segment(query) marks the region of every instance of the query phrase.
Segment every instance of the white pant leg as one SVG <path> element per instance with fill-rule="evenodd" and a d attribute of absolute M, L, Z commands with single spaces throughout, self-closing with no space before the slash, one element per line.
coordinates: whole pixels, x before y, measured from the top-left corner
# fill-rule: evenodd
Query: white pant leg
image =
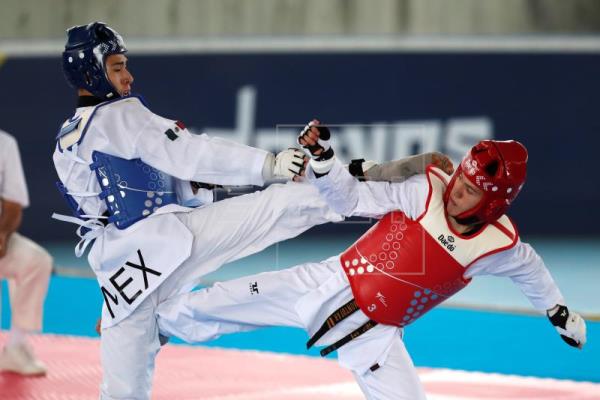
<path fill-rule="evenodd" d="M 178 216 L 194 235 L 192 255 L 181 265 L 128 317 L 115 326 L 102 330 L 102 361 L 104 373 L 102 392 L 103 398 L 111 399 L 116 398 L 148 398 L 154 366 L 154 358 L 159 348 L 156 320 L 158 312 L 148 304 L 166 301 L 169 297 L 193 287 L 202 276 L 216 269 L 225 263 L 259 251 L 276 242 L 293 237 L 315 225 L 331 221 L 338 221 L 342 218 L 332 211 L 320 197 L 316 188 L 308 184 L 289 183 L 285 185 L 273 185 L 263 191 L 226 200 L 186 213 L 179 213 Z M 173 319 L 188 322 L 189 329 L 194 329 L 197 324 L 185 315 L 183 310 L 180 316 L 177 310 Z M 176 334 L 166 330 L 169 335 Z"/>
<path fill-rule="evenodd" d="M 46 295 L 52 268 L 52 258 L 43 248 L 29 239 L 15 232 L 10 236 L 6 255 L 0 259 L 0 277 L 8 279 L 11 308 L 11 326 L 30 332 L 41 330 L 43 314 L 43 306 Z"/>
<path fill-rule="evenodd" d="M 317 189 L 310 184 L 290 182 L 286 184 L 275 184 L 262 191 L 225 200 L 191 212 L 178 214 L 180 219 L 194 235 L 192 254 L 173 274 L 174 279 L 169 279 L 168 285 L 163 284 L 163 291 L 176 291 L 185 286 L 185 290 L 197 284 L 202 276 L 215 270 L 224 264 L 260 251 L 274 243 L 294 237 L 318 224 L 343 220 L 340 215 L 332 211 L 319 194 Z"/>
<path fill-rule="evenodd" d="M 374 371 L 368 371 L 362 374 L 353 372 L 354 377 L 365 395 L 367 400 L 422 400 L 426 399 L 424 390 L 410 356 L 405 348 L 404 343 L 400 335 L 397 335 L 392 344 L 386 360 L 384 364 Z"/>
<path fill-rule="evenodd" d="M 153 293 L 141 303 L 135 311 L 117 325 L 103 329 L 101 337 L 101 359 L 103 374 L 100 399 L 105 400 L 122 399 L 133 400 L 150 399 L 152 383 L 155 364 L 155 358 L 160 348 L 155 312 L 157 294 Z"/>
<path fill-rule="evenodd" d="M 339 269 L 336 263 L 308 263 L 280 271 L 267 272 L 218 283 L 209 288 L 174 296 L 158 306 L 158 320 L 161 333 L 170 336 L 176 336 L 189 342 L 209 341 L 224 334 L 249 330 L 269 326 L 285 326 L 305 328 L 296 311 L 296 304 L 300 298 L 310 291 L 316 289 Z"/>

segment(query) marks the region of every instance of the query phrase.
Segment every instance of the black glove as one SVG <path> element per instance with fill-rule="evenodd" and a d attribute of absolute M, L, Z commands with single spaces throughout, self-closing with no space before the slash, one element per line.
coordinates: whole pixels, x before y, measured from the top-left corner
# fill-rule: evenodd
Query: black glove
<path fill-rule="evenodd" d="M 574 312 L 570 312 L 566 306 L 562 305 L 557 305 L 546 313 L 550 321 L 565 342 L 571 346 L 581 349 L 586 344 L 586 327 L 584 319 L 578 314 Z"/>
<path fill-rule="evenodd" d="M 320 125 L 319 121 L 315 119 L 305 126 L 298 136 L 298 142 L 307 152 L 310 157 L 318 161 L 330 160 L 334 156 L 334 152 L 330 145 L 329 141 L 331 137 L 331 133 L 328 127 Z M 314 140 L 314 136 L 318 137 L 315 144 L 310 145 L 305 143 L 308 140 Z M 310 135 L 311 131 L 313 135 Z"/>
<path fill-rule="evenodd" d="M 316 177 L 320 177 L 329 173 L 335 162 L 335 157 L 334 152 L 329 142 L 331 135 L 330 130 L 325 126 L 320 125 L 319 121 L 315 119 L 305 126 L 299 135 L 297 140 L 311 158 L 310 164 Z"/>

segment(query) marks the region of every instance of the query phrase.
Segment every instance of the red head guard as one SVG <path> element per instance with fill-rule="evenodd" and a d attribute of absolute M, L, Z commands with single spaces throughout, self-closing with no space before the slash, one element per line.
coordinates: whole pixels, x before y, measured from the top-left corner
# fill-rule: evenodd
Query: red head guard
<path fill-rule="evenodd" d="M 463 173 L 464 177 L 482 190 L 484 194 L 481 201 L 473 208 L 462 213 L 456 217 L 459 223 L 470 224 L 480 222 L 493 222 L 503 215 L 517 196 L 525 182 L 526 176 L 526 167 L 528 156 L 526 148 L 520 143 L 516 141 L 505 141 L 483 140 L 473 147 L 464 158 L 454 174 L 444 194 L 444 201 L 447 205 L 450 193 L 459 174 Z"/>

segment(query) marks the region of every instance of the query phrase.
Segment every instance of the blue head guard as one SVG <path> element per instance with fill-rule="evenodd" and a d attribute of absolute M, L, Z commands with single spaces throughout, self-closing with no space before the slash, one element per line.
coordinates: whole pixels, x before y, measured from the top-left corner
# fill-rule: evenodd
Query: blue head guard
<path fill-rule="evenodd" d="M 115 31 L 102 22 L 94 22 L 87 25 L 76 26 L 71 28 L 67 31 L 67 41 L 63 55 L 63 70 L 66 80 L 75 88 L 86 89 L 95 96 L 104 100 L 121 97 L 107 78 L 105 63 L 108 56 L 114 54 L 122 54 L 127 51 L 122 37 Z"/>

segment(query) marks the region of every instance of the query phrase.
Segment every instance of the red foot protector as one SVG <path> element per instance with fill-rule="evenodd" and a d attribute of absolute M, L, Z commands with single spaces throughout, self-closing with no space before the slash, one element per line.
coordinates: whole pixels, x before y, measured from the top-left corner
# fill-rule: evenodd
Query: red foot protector
<path fill-rule="evenodd" d="M 335 361 L 317 358 L 256 352 L 173 345 L 166 345 L 158 355 L 152 399 L 258 400 L 355 400 L 364 398 L 349 373 L 339 367 Z M 50 373 L 44 378 L 26 378 L 10 373 L 0 373 L 0 400 L 97 400 L 101 373 L 99 358 L 99 343 L 97 339 L 51 335 L 40 335 L 31 337 L 31 343 L 37 356 L 47 364 Z M 541 400 L 545 399 L 562 400 L 600 400 L 600 384 L 446 370 L 420 369 L 419 371 L 430 400 Z M 6 333 L 0 333 L 0 347 L 6 340 Z"/>

